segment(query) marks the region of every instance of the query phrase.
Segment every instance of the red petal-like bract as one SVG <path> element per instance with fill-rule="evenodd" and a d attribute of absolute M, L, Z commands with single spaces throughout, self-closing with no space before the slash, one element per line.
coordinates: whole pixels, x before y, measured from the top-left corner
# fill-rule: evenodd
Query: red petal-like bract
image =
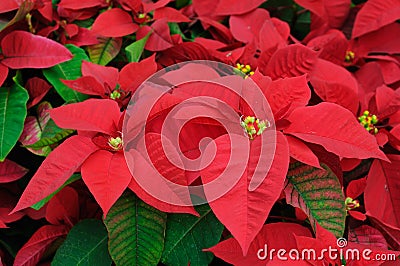
<path fill-rule="evenodd" d="M 67 9 L 77 10 L 99 6 L 105 6 L 107 5 L 107 1 L 105 0 L 87 0 L 83 1 L 75 0 L 61 0 L 58 5 L 60 7 Z"/>
<path fill-rule="evenodd" d="M 106 92 L 105 88 L 97 81 L 97 79 L 91 76 L 84 76 L 74 80 L 64 80 L 60 79 L 60 81 L 66 85 L 74 90 L 84 94 L 91 95 L 93 95 L 104 96 Z"/>
<path fill-rule="evenodd" d="M 132 176 L 127 166 L 122 152 L 112 153 L 105 150 L 99 150 L 88 157 L 81 167 L 82 178 L 88 188 L 104 212 L 104 217 L 106 216 L 109 210 L 122 194 L 127 187 L 131 180 Z"/>
<path fill-rule="evenodd" d="M 28 171 L 29 170 L 25 168 L 10 160 L 6 159 L 4 162 L 0 162 L 0 183 L 6 183 L 15 181 L 19 179 L 25 175 Z"/>
<path fill-rule="evenodd" d="M 25 86 L 29 94 L 29 104 L 28 102 L 27 108 L 29 108 L 39 103 L 51 88 L 51 85 L 44 80 L 40 78 L 36 77 L 33 77 L 28 80 Z"/>
<path fill-rule="evenodd" d="M 287 119 L 292 123 L 283 132 L 297 137 L 305 141 L 321 145 L 327 150 L 342 157 L 363 159 L 372 157 L 387 160 L 386 156 L 379 148 L 374 136 L 362 127 L 352 113 L 346 109 L 338 105 L 331 103 L 321 103 L 315 106 L 302 107 L 294 110 Z"/>
<path fill-rule="evenodd" d="M 381 248 L 388 249 L 388 246 L 386 241 L 384 237 L 380 232 L 380 231 L 370 226 L 366 225 L 362 225 L 362 226 L 352 229 L 349 230 L 349 235 L 348 240 L 349 242 L 353 242 L 359 244 L 375 247 L 379 247 Z"/>
<path fill-rule="evenodd" d="M 136 35 L 138 41 L 143 38 L 150 32 L 152 32 L 148 39 L 146 43 L 145 48 L 150 51 L 161 51 L 169 48 L 173 46 L 169 28 L 166 19 L 160 19 L 156 21 L 150 26 L 144 26 L 139 29 Z"/>
<path fill-rule="evenodd" d="M 82 61 L 82 66 L 81 68 L 83 77 L 84 76 L 89 76 L 94 77 L 104 88 L 107 84 L 110 88 L 111 90 L 115 89 L 118 79 L 118 69 L 114 67 L 112 67 L 104 66 L 89 62 L 85 61 Z"/>
<path fill-rule="evenodd" d="M 149 77 L 157 71 L 157 65 L 155 61 L 155 54 L 139 62 L 133 62 L 126 65 L 121 69 L 118 81 L 121 87 L 125 91 L 130 91 L 134 92 L 139 86 L 141 84 Z"/>
<path fill-rule="evenodd" d="M 2 0 L 2 4 L 0 8 L 0 13 L 5 13 L 19 8 L 19 5 L 16 0 Z M 0 261 L 1 263 L 1 259 Z"/>
<path fill-rule="evenodd" d="M 360 196 L 364 192 L 366 185 L 366 177 L 354 180 L 353 180 L 349 183 L 346 189 L 346 196 L 348 197 L 352 197 L 350 198 L 355 199 Z"/>
<path fill-rule="evenodd" d="M 327 32 L 326 34 L 318 36 L 314 38 L 307 43 L 307 46 L 319 52 L 319 58 L 329 61 L 338 65 L 342 65 L 344 61 L 349 44 L 349 42 L 343 32 L 333 29 Z"/>
<path fill-rule="evenodd" d="M 356 79 L 344 68 L 331 62 L 319 58 L 316 62 L 314 69 L 311 75 L 310 81 L 317 95 L 324 101 L 338 104 L 350 110 L 354 115 L 357 113 L 359 105 L 358 100 L 358 85 Z"/>
<path fill-rule="evenodd" d="M 175 23 L 184 22 L 190 22 L 190 19 L 184 15 L 180 12 L 173 8 L 169 7 L 161 7 L 163 8 L 156 9 L 154 12 L 153 19 L 157 20 L 160 19 L 164 18 L 169 22 L 177 22 Z"/>
<path fill-rule="evenodd" d="M 303 163 L 317 168 L 321 168 L 318 158 L 306 144 L 300 140 L 292 136 L 288 135 L 287 134 L 286 138 L 288 142 L 290 155 L 293 158 Z"/>
<path fill-rule="evenodd" d="M 298 224 L 292 223 L 285 223 L 280 222 L 276 223 L 272 223 L 264 225 L 251 244 L 247 255 L 243 257 L 239 243 L 233 238 L 231 238 L 221 242 L 214 246 L 205 250 L 213 252 L 215 256 L 220 258 L 229 263 L 240 266 L 246 266 L 250 265 L 255 266 L 260 266 L 269 265 L 274 259 L 277 260 L 276 255 L 272 251 L 273 257 L 271 261 L 270 256 L 270 251 L 273 249 L 278 250 L 282 248 L 286 250 L 295 249 L 297 246 L 294 235 L 298 236 L 311 237 L 311 233 L 309 229 Z M 297 263 L 296 261 L 296 265 L 303 265 Z M 261 255 L 259 259 L 257 255 Z M 258 251 L 262 249 L 261 253 Z M 261 258 L 265 256 L 264 260 Z M 282 259 L 280 263 L 284 262 Z M 267 248 L 265 250 L 265 244 Z M 292 265 L 294 265 L 292 260 Z"/>
<path fill-rule="evenodd" d="M 261 143 L 261 137 L 256 137 L 250 145 L 250 156 L 248 162 L 241 162 L 247 165 L 244 173 L 233 187 L 226 193 L 215 200 L 210 202 L 210 206 L 217 217 L 226 227 L 240 244 L 243 255 L 247 254 L 251 243 L 261 229 L 273 205 L 280 195 L 283 187 L 289 163 L 289 154 L 287 142 L 285 138 L 280 132 L 276 132 L 277 134 L 275 155 L 271 166 L 260 186 L 253 191 L 249 191 L 249 185 L 252 174 L 256 168 L 262 148 L 266 152 L 271 151 L 273 143 Z M 201 171 L 201 176 L 204 184 L 213 180 L 227 168 L 233 167 L 240 162 L 234 163 L 228 161 L 231 153 L 236 151 L 231 149 L 231 143 L 228 135 L 224 135 L 216 139 L 217 153 L 213 162 L 205 169 Z M 209 192 L 205 187 L 205 195 L 208 196 Z M 271 137 L 270 134 L 276 134 L 269 132 L 262 133 L 267 134 Z M 232 148 L 237 149 L 234 145 Z M 230 208 L 225 207 L 230 205 Z"/>
<path fill-rule="evenodd" d="M 131 34 L 135 32 L 139 29 L 138 25 L 134 23 L 132 17 L 126 12 L 119 8 L 115 8 L 106 11 L 106 12 L 100 14 L 96 19 L 93 24 L 92 28 L 92 32 L 106 37 L 122 37 Z"/>
<path fill-rule="evenodd" d="M 158 209 L 165 212 L 180 212 L 198 215 L 194 208 L 186 203 L 191 203 L 188 190 L 183 189 L 177 192 L 165 182 L 159 180 L 159 174 L 161 178 L 182 186 L 187 186 L 188 184 L 179 154 L 176 149 L 166 137 L 162 139 L 160 134 L 152 133 L 147 133 L 144 139 L 145 143 L 136 148 L 138 152 L 128 151 L 127 159 L 131 170 L 133 170 L 134 177 L 141 177 L 145 176 L 146 180 L 152 189 L 157 189 L 156 194 L 161 193 L 171 193 L 171 198 L 175 198 L 176 204 L 171 204 L 158 199 L 147 192 L 133 179 L 129 187 L 133 191 L 145 202 Z M 169 159 L 174 158 L 182 168 L 175 166 Z M 186 206 L 180 206 L 179 203 L 185 203 Z"/>
<path fill-rule="evenodd" d="M 300 44 L 293 44 L 281 49 L 277 50 L 272 56 L 270 60 L 267 65 L 265 70 L 262 70 L 263 74 L 270 76 L 273 80 L 278 78 L 293 77 L 300 76 L 307 73 L 311 72 L 314 66 L 317 59 L 317 53 L 314 51 Z"/>
<path fill-rule="evenodd" d="M 368 215 L 370 215 L 380 220 L 380 221 L 393 227 L 400 228 L 400 193 L 399 189 L 400 185 L 400 155 L 387 155 L 391 162 L 392 163 L 375 160 L 372 165 L 367 180 L 367 185 L 364 192 L 365 206 Z"/>
<path fill-rule="evenodd" d="M 215 11 L 214 10 L 214 14 L 218 16 L 223 15 L 233 15 L 244 14 L 256 8 L 266 1 L 267 0 L 255 0 L 241 1 L 219 0 L 218 4 Z"/>
<path fill-rule="evenodd" d="M 295 0 L 295 2 L 319 16 L 322 19 L 331 27 L 336 28 L 340 28 L 346 19 L 350 9 L 351 5 L 351 0 L 338 0 L 334 1 L 326 0 Z"/>
<path fill-rule="evenodd" d="M 374 31 L 395 21 L 400 19 L 400 5 L 398 0 L 387 0 L 383 1 L 375 0 L 368 0 L 359 11 L 355 20 L 353 29 L 352 34 L 352 38 L 358 37 L 366 33 Z"/>
<path fill-rule="evenodd" d="M 207 50 L 200 44 L 193 42 L 187 42 L 180 44 L 176 45 L 157 54 L 158 60 L 157 62 L 162 66 L 165 67 L 169 66 L 173 64 L 182 62 L 190 60 L 213 60 L 213 58 Z"/>
<path fill-rule="evenodd" d="M 79 205 L 78 194 L 73 188 L 69 187 L 65 187 L 52 198 L 48 203 L 46 210 L 46 220 L 54 225 L 59 225 L 63 224 L 71 227 L 78 221 L 79 215 Z"/>
<path fill-rule="evenodd" d="M 235 39 L 245 43 L 248 43 L 254 40 L 258 40 L 258 36 L 262 27 L 266 20 L 270 20 L 270 17 L 268 11 L 261 9 L 257 9 L 253 11 L 253 12 L 238 16 L 231 16 L 229 22 L 231 32 Z"/>
<path fill-rule="evenodd" d="M 146 13 L 150 12 L 163 7 L 167 5 L 172 0 L 160 0 L 155 2 L 151 1 L 144 0 L 146 1 L 141 1 L 143 6 L 143 12 Z M 137 0 L 133 1 L 134 2 Z"/>
<path fill-rule="evenodd" d="M 274 114 L 276 120 L 280 119 L 284 115 L 288 114 L 298 107 L 303 107 L 307 105 L 311 97 L 311 91 L 307 84 L 307 80 L 305 75 L 297 77 L 280 79 L 272 81 L 271 85 L 266 89 L 262 88 L 263 93 L 268 101 L 270 105 L 271 109 Z M 277 115 L 281 112 L 282 116 Z"/>
<path fill-rule="evenodd" d="M 13 212 L 29 207 L 38 202 L 52 193 L 64 184 L 73 173 L 77 170 L 90 154 L 98 150 L 98 147 L 88 138 L 80 136 L 72 136 L 64 141 L 64 142 L 49 154 L 30 181 L 20 198 Z"/>
<path fill-rule="evenodd" d="M 14 265 L 33 266 L 37 265 L 43 255 L 48 247 L 56 240 L 60 237 L 66 236 L 68 233 L 68 227 L 64 225 L 45 225 L 37 230 L 32 236 L 29 240 L 18 252 L 15 258 Z"/>
<path fill-rule="evenodd" d="M 4 65 L 0 62 L 0 86 L 2 86 L 8 75 L 9 69 L 8 71 L 8 67 Z"/>
<path fill-rule="evenodd" d="M 92 131 L 105 133 L 111 135 L 116 132 L 120 117 L 119 107 L 117 102 L 109 99 L 90 99 L 83 102 L 66 105 L 51 110 L 50 113 L 51 117 L 59 127 L 87 131 Z"/>
<path fill-rule="evenodd" d="M 1 47 L 4 58 L 1 63 L 13 69 L 28 68 L 44 68 L 51 67 L 55 65 L 72 59 L 72 55 L 70 51 L 62 45 L 54 41 L 44 37 L 31 34 L 32 33 L 21 31 L 13 31 L 4 37 L 1 43 Z"/>

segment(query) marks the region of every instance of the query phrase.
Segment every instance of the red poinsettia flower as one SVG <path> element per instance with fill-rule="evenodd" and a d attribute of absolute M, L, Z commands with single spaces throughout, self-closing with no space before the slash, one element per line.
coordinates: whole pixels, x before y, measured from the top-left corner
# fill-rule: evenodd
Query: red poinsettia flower
<path fill-rule="evenodd" d="M 103 210 L 104 216 L 127 187 L 132 177 L 126 165 L 122 151 L 121 120 L 121 114 L 117 103 L 112 100 L 91 99 L 84 102 L 63 106 L 50 111 L 51 117 L 60 127 L 78 130 L 78 134 L 67 139 L 49 154 L 31 180 L 19 201 L 13 212 L 29 207 L 55 191 L 76 171 L 81 170 L 83 180 Z"/>
<path fill-rule="evenodd" d="M 118 102 L 122 106 L 126 106 L 129 100 L 131 95 L 137 88 L 140 84 L 157 70 L 157 66 L 154 60 L 156 55 L 154 55 L 137 63 L 136 62 L 130 63 L 123 67 L 119 73 L 117 68 L 103 66 L 84 61 L 82 63 L 82 74 L 83 76 L 75 80 L 61 80 L 64 84 L 77 91 L 86 94 L 99 96 L 106 99 L 112 99 Z"/>
<path fill-rule="evenodd" d="M 230 113 L 222 110 L 220 106 L 211 102 L 201 104 L 188 113 L 174 114 L 181 119 L 188 118 L 193 111 L 209 111 L 214 118 L 224 117 L 223 121 L 229 124 L 235 124 L 241 131 L 245 130 L 246 137 L 240 135 L 241 145 L 234 147 L 237 153 L 249 151 L 249 159 L 244 161 L 247 172 L 240 177 L 238 182 L 225 194 L 209 203 L 216 216 L 228 229 L 239 243 L 244 254 L 264 223 L 271 208 L 281 194 L 289 163 L 290 157 L 316 167 L 320 167 L 317 157 L 307 143 L 321 145 L 326 151 L 341 157 L 362 159 L 372 157 L 386 159 L 385 155 L 380 151 L 375 139 L 359 123 L 352 113 L 339 105 L 331 103 L 323 103 L 313 106 L 306 106 L 311 96 L 305 75 L 294 77 L 288 64 L 283 64 L 273 73 L 277 78 L 273 81 L 257 71 L 251 78 L 258 84 L 264 97 L 268 100 L 278 131 L 264 131 L 268 122 L 257 118 L 251 108 L 261 108 L 259 103 L 253 103 L 259 98 L 254 90 L 246 90 L 247 79 L 234 75 L 223 77 L 209 67 L 189 63 L 178 70 L 170 71 L 159 77 L 171 84 L 180 84 L 155 103 L 145 131 L 160 134 L 163 123 L 174 106 L 196 96 L 208 96 L 226 103 L 237 113 Z M 203 185 L 213 181 L 226 167 L 232 152 L 230 137 L 219 123 L 209 118 L 189 121 L 179 134 L 181 142 L 171 145 L 180 148 L 180 152 L 190 158 L 197 158 L 200 154 L 199 143 L 202 138 L 207 137 L 213 139 L 217 149 L 216 156 L 209 166 L 198 173 L 192 172 L 186 176 L 191 184 L 200 174 Z M 261 153 L 275 148 L 275 155 L 269 172 L 264 174 L 265 180 L 253 191 L 247 190 Z M 217 83 L 227 84 L 242 84 L 246 99 L 251 99 L 249 104 L 244 103 L 239 96 Z M 206 85 L 197 83 L 184 84 L 190 80 L 204 80 L 217 82 Z M 204 192 L 207 199 L 213 193 L 205 188 Z M 270 138 L 276 138 L 276 144 L 266 144 Z M 225 209 L 228 203 L 236 211 L 232 212 Z M 138 126 L 134 119 L 130 125 L 136 130 Z M 145 98 L 141 103 L 145 106 L 149 103 Z M 140 106 L 140 96 L 134 106 Z M 145 92 L 149 93 L 151 85 L 149 86 Z M 146 175 L 150 180 L 153 175 Z M 135 165 L 140 161 L 134 159 Z M 288 77 L 282 79 L 278 76 Z M 141 165 L 145 166 L 143 159 Z M 151 173 L 150 169 L 145 173 Z M 170 165 L 171 169 L 176 169 Z"/>

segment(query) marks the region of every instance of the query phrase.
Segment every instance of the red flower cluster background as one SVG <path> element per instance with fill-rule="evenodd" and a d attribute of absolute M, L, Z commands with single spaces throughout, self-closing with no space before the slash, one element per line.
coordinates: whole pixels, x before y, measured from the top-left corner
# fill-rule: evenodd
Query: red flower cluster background
<path fill-rule="evenodd" d="M 239 1 L 217 0 L 1 0 L 0 9 L 0 265 L 345 265 L 398 265 L 400 252 L 400 2 L 396 0 L 281 0 L 257 0 Z M 181 130 L 175 156 L 196 159 L 201 153 L 201 139 L 212 139 L 217 155 L 206 168 L 200 171 L 187 171 L 172 164 L 164 150 L 161 125 L 173 108 L 194 96 L 211 96 L 224 102 L 236 113 L 226 120 L 242 127 L 249 153 L 243 172 L 237 183 L 224 195 L 203 205 L 178 206 L 155 198 L 137 183 L 135 175 L 147 175 L 150 181 L 156 174 L 148 167 L 151 162 L 168 181 L 188 187 L 206 184 L 223 172 L 231 155 L 245 151 L 231 148 L 231 140 L 223 126 L 209 117 L 192 119 Z M 193 89 L 175 88 L 158 99 L 146 120 L 145 147 L 133 151 L 134 161 L 133 171 L 128 167 L 124 153 L 126 137 L 122 132 L 131 98 L 138 95 L 144 99 L 153 92 L 150 87 L 137 93 L 141 84 L 159 70 L 181 62 L 206 59 L 232 66 L 238 78 L 253 80 L 269 104 L 274 122 L 275 153 L 268 172 L 259 186 L 249 190 L 250 178 L 262 160 L 260 154 L 272 146 L 267 144 L 269 121 L 257 120 L 250 106 L 235 95 L 214 86 L 200 86 Z M 172 84 L 187 77 L 219 77 L 217 73 L 189 64 L 168 75 L 163 84 Z M 264 258 L 258 256 L 266 244 L 270 250 L 306 250 L 312 248 L 322 257 L 282 260 L 277 252 Z M 335 257 L 320 251 L 337 246 L 342 237 L 347 241 L 343 249 L 370 250 L 370 259 L 345 257 L 337 251 Z M 210 192 L 205 189 L 203 197 L 207 201 Z M 209 107 L 215 114 L 228 115 Z M 145 149 L 150 160 L 142 156 Z M 249 98 L 257 97 L 248 91 Z"/>

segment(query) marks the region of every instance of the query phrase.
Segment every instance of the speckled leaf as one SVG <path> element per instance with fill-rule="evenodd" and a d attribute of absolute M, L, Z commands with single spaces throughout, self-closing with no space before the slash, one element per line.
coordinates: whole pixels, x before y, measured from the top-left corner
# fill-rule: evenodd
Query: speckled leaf
<path fill-rule="evenodd" d="M 26 145 L 27 148 L 38 149 L 54 144 L 60 141 L 70 135 L 74 132 L 74 130 L 66 129 L 62 129 L 57 126 L 54 121 L 50 119 L 42 131 L 40 140 L 32 144 L 28 145 Z"/>
<path fill-rule="evenodd" d="M 213 253 L 201 251 L 212 246 L 213 246 L 219 242 L 223 230 L 223 226 L 215 216 L 210 208 L 206 205 L 202 205 L 196 209 L 201 216 L 197 217 L 192 215 L 184 214 L 172 214 L 168 216 L 164 251 L 161 260 L 164 264 L 173 266 L 188 265 L 194 266 L 199 265 L 208 265 L 213 258 Z"/>
<path fill-rule="evenodd" d="M 107 266 L 111 265 L 112 261 L 108 252 L 107 247 L 108 238 L 106 228 L 100 220 L 88 219 L 89 220 L 84 220 L 75 225 L 68 234 L 66 239 L 57 251 L 52 262 L 51 266 L 63 266 L 68 265 L 81 266 L 86 265 Z"/>
<path fill-rule="evenodd" d="M 322 164 L 323 170 L 297 162 L 290 165 L 287 176 L 287 180 L 285 188 L 286 200 L 289 204 L 302 209 L 308 216 L 315 231 L 316 222 L 323 227 L 331 232 L 337 237 L 342 237 L 345 227 L 346 210 L 345 209 L 345 198 L 339 180 L 335 175 L 326 165 Z"/>
<path fill-rule="evenodd" d="M 24 128 L 19 140 L 29 151 L 37 155 L 42 156 L 47 156 L 51 152 L 51 148 L 47 146 L 43 146 L 39 148 L 29 148 L 29 146 L 39 141 L 42 136 L 43 129 L 44 129 L 50 118 L 49 111 L 52 107 L 49 102 L 43 102 L 38 105 L 38 107 L 36 112 L 38 117 L 34 116 L 30 116 L 26 117 L 24 124 Z"/>
<path fill-rule="evenodd" d="M 98 37 L 99 43 L 94 45 L 88 46 L 88 51 L 91 62 L 101 65 L 107 65 L 111 60 L 117 56 L 120 51 L 122 44 L 122 38 L 114 38 Z"/>
<path fill-rule="evenodd" d="M 109 240 L 108 245 L 111 256 L 116 265 L 150 265 L 157 265 L 161 257 L 164 245 L 164 234 L 166 225 L 167 217 L 166 213 L 161 212 L 140 200 L 136 195 L 127 190 L 113 206 L 108 213 L 104 221 L 109 234 Z"/>

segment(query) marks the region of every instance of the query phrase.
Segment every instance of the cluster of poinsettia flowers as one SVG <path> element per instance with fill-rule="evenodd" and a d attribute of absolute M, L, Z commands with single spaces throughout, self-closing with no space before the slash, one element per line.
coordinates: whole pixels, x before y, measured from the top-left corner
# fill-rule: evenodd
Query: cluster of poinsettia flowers
<path fill-rule="evenodd" d="M 134 175 L 146 173 L 149 179 L 156 177 L 150 163 L 169 181 L 188 187 L 213 181 L 226 167 L 232 152 L 230 146 L 231 140 L 223 126 L 211 118 L 197 118 L 187 123 L 179 134 L 178 156 L 194 159 L 201 155 L 200 142 L 206 136 L 214 141 L 217 153 L 210 165 L 200 171 L 189 171 L 172 165 L 163 148 L 161 127 L 172 108 L 195 96 L 208 96 L 223 101 L 237 113 L 228 121 L 242 128 L 249 151 L 244 173 L 227 193 L 208 203 L 213 213 L 234 238 L 221 237 L 213 246 L 200 246 L 204 250 L 234 265 L 266 264 L 257 258 L 257 251 L 267 243 L 270 248 L 303 249 L 313 247 L 319 250 L 336 245 L 336 238 L 347 236 L 351 248 L 371 248 L 374 254 L 393 252 L 400 249 L 400 219 L 398 195 L 400 162 L 400 44 L 397 37 L 400 33 L 400 3 L 394 0 L 386 1 L 369 0 L 357 6 L 346 0 L 330 1 L 297 0 L 293 2 L 311 13 L 310 32 L 300 41 L 295 38 L 289 24 L 275 16 L 263 0 L 239 1 L 192 0 L 178 8 L 178 2 L 135 0 L 88 1 L 62 0 L 57 3 L 50 0 L 5 0 L 0 12 L 10 18 L 0 29 L 0 84 L 7 88 L 10 101 L 13 90 L 29 96 L 24 103 L 25 116 L 19 126 L 0 119 L 1 128 L 13 126 L 15 139 L 7 140 L 7 135 L 1 134 L 0 193 L 0 228 L 6 228 L 26 215 L 34 219 L 46 218 L 46 222 L 19 251 L 15 259 L 16 265 L 35 264 L 58 237 L 64 237 L 79 220 L 90 217 L 105 219 L 110 210 L 126 190 L 131 190 L 145 203 L 163 212 L 201 216 L 194 206 L 178 206 L 153 197 L 135 180 Z M 123 152 L 127 139 L 122 133 L 128 103 L 143 82 L 159 69 L 190 60 L 211 60 L 231 65 L 237 77 L 255 82 L 268 102 L 273 116 L 273 121 L 255 116 L 254 106 L 247 104 L 237 95 L 215 84 L 207 86 L 175 87 L 155 102 L 146 120 L 145 147 L 134 151 L 134 167 L 130 170 Z M 37 169 L 31 169 L 31 177 L 26 187 L 20 187 L 17 183 L 28 171 L 7 157 L 18 141 L 32 153 L 46 157 Z M 189 78 L 207 77 L 211 80 L 221 78 L 215 70 L 195 67 L 189 64 L 163 78 L 166 85 Z M 271 165 L 260 185 L 249 191 L 252 174 L 258 165 L 262 150 L 272 148 L 276 150 Z M 290 218 L 282 211 L 279 216 L 279 223 L 270 223 L 272 209 L 290 205 L 294 213 Z M 262 135 L 269 134 L 273 122 L 275 143 L 265 144 Z M 70 177 L 79 172 L 83 179 L 68 186 Z M 35 212 L 31 207 L 46 199 L 48 203 Z M 369 265 L 367 261 L 347 261 L 348 265 Z M 53 104 L 47 97 L 51 92 L 60 96 Z M 323 265 L 311 260 L 298 265 Z M 198 26 L 207 34 L 195 35 Z M 325 263 L 342 263 L 325 257 Z M 214 113 L 213 106 L 202 109 Z M 253 99 L 252 92 L 247 92 L 246 97 Z M 206 200 L 210 192 L 205 189 L 204 194 Z M 47 198 L 61 188 L 52 198 Z"/>

